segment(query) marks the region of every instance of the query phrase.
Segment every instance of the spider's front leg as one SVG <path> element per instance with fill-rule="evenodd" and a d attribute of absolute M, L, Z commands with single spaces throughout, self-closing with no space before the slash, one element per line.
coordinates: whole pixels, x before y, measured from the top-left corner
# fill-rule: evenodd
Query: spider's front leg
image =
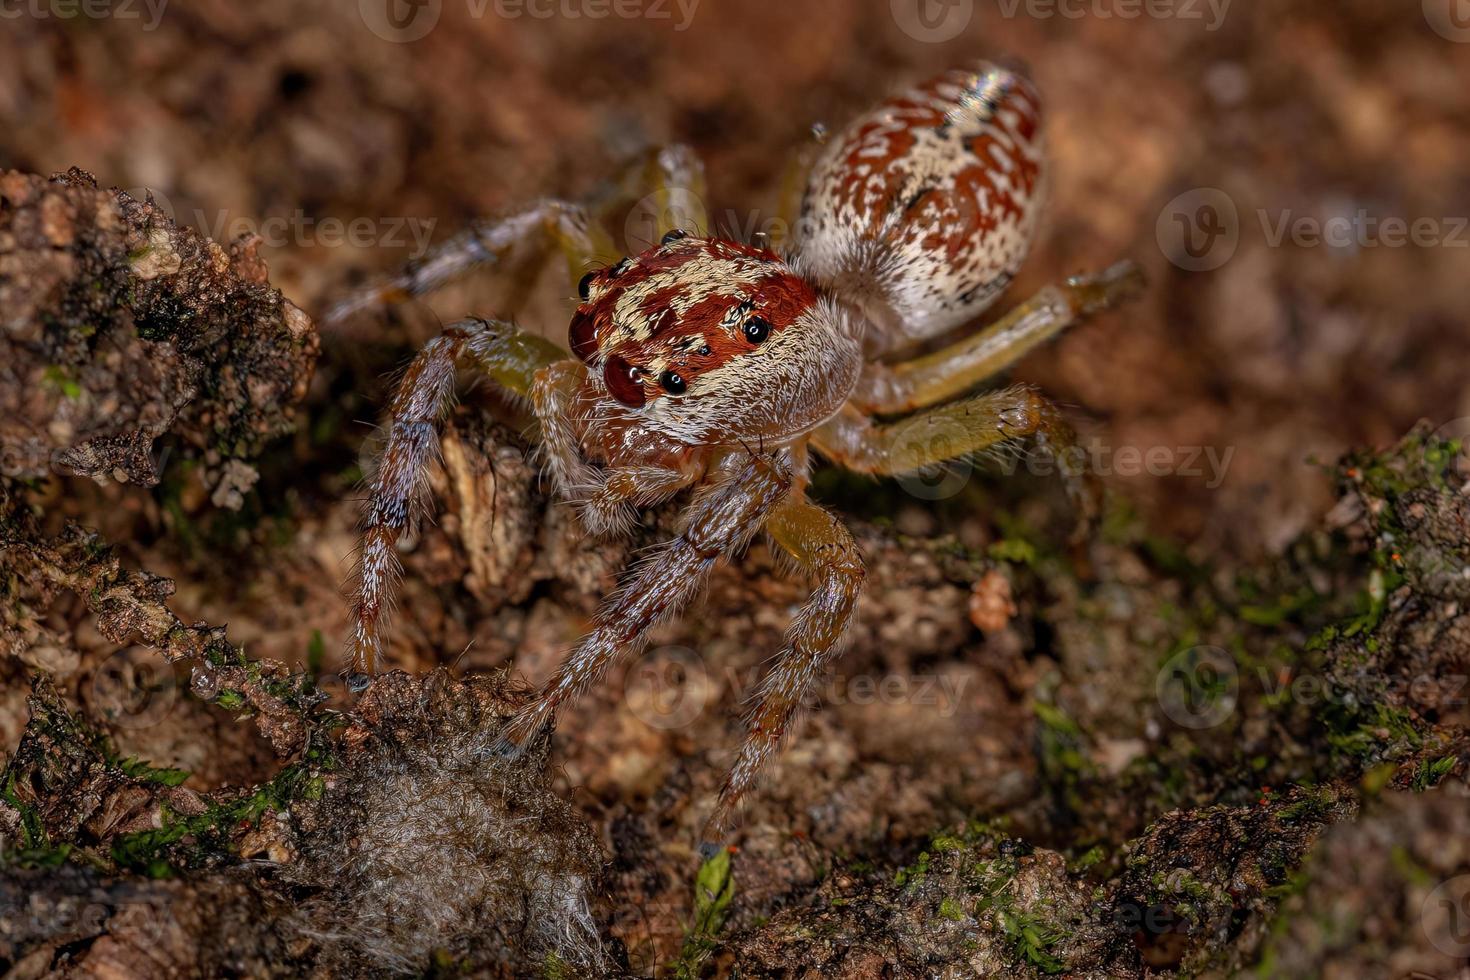
<path fill-rule="evenodd" d="M 360 689 L 375 669 L 381 649 L 383 623 L 400 567 L 393 547 L 423 495 L 426 464 L 438 446 L 436 427 L 452 399 L 459 366 L 475 367 L 515 393 L 529 394 L 538 373 L 566 355 L 550 342 L 501 321 L 471 319 L 452 324 L 425 346 L 401 378 L 391 405 L 388 437 L 367 497 L 358 561 L 358 582 L 352 605 L 352 631 L 348 645 L 348 681 L 351 688 Z"/>
<path fill-rule="evenodd" d="M 596 683 L 617 660 L 643 649 L 651 627 L 682 612 L 703 588 L 717 563 L 746 545 L 791 488 L 791 462 L 788 450 L 769 456 L 732 455 L 724 460 L 712 483 L 697 494 L 685 513 L 685 527 L 678 537 L 658 547 L 632 567 L 623 585 L 600 608 L 593 630 L 579 642 L 535 700 L 520 710 L 501 735 L 503 750 L 517 753 L 553 718 L 560 705 L 579 696 Z"/>
<path fill-rule="evenodd" d="M 772 514 L 766 526 L 773 540 L 819 583 L 789 628 L 786 648 L 762 682 L 755 706 L 747 718 L 747 734 L 723 786 L 715 809 L 705 824 L 701 856 L 707 860 L 727 836 L 743 798 L 754 787 L 766 766 L 774 759 L 813 685 L 840 651 L 855 610 L 865 574 L 862 558 L 849 532 L 833 515 L 805 499 L 804 494 L 791 494 Z"/>
<path fill-rule="evenodd" d="M 544 251 L 551 245 L 560 249 L 567 263 L 570 280 L 574 283 L 593 266 L 614 262 L 618 254 L 608 233 L 578 205 L 548 198 L 499 218 L 476 222 L 457 235 L 435 246 L 421 257 L 410 260 L 400 273 L 358 292 L 335 305 L 326 316 L 327 324 L 341 322 L 364 310 L 381 308 L 415 297 L 424 296 L 477 267 L 505 261 L 520 246 L 529 243 Z"/>

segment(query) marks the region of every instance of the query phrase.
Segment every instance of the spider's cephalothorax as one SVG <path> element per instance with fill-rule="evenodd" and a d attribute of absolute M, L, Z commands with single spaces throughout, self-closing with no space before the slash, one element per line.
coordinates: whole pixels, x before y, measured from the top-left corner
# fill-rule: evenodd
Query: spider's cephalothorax
<path fill-rule="evenodd" d="M 986 64 L 944 74 L 860 117 L 830 141 L 810 169 L 787 254 L 665 226 L 660 242 L 638 255 L 610 261 L 608 235 L 577 206 L 546 200 L 498 222 L 473 227 L 382 288 L 339 306 L 338 317 L 390 296 L 425 293 L 469 266 L 502 258 L 519 244 L 559 245 L 579 276 L 566 349 L 499 320 L 471 319 L 450 326 L 411 364 L 393 400 L 391 429 L 368 503 L 350 649 L 353 679 L 374 671 L 395 573 L 394 545 L 409 517 L 459 365 L 471 365 L 529 399 L 539 426 L 538 445 L 560 495 L 577 507 L 590 533 L 617 533 L 644 507 L 692 487 L 681 532 L 638 563 L 539 696 L 508 725 L 502 740 L 513 751 L 548 725 L 559 706 L 598 681 L 612 664 L 643 647 L 652 626 L 685 610 L 716 567 L 762 531 L 817 582 L 748 718 L 748 733 L 706 828 L 707 843 L 724 838 L 738 805 L 776 752 L 812 684 L 836 654 L 853 615 L 863 577 L 861 557 L 842 523 L 805 497 L 810 446 L 835 464 L 878 475 L 901 474 L 1029 437 L 1054 451 L 1071 440 L 1071 431 L 1050 403 L 1025 386 L 966 394 L 1063 328 L 1132 294 L 1140 279 L 1130 263 L 1046 289 L 1005 316 L 933 353 L 898 363 L 872 360 L 973 321 L 1011 281 L 1033 237 L 1044 184 L 1039 96 L 1012 71 Z M 669 146 L 651 158 L 655 194 L 702 189 L 702 170 L 688 150 Z M 1069 473 L 1069 488 L 1085 507 L 1091 499 L 1082 474 Z"/>
<path fill-rule="evenodd" d="M 673 450 L 781 443 L 805 433 L 830 418 L 847 398 L 862 368 L 860 322 L 802 278 L 772 252 L 732 242 L 671 232 L 656 248 L 584 277 L 579 288 L 586 294 L 571 321 L 568 346 L 587 367 L 587 380 L 578 393 L 579 414 L 588 421 L 578 437 L 586 454 L 613 468 L 650 463 L 646 438 L 665 439 Z"/>

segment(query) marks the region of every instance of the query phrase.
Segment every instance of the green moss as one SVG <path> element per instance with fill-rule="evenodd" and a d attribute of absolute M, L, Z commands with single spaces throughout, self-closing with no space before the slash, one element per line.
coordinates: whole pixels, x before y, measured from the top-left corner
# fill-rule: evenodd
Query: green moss
<path fill-rule="evenodd" d="M 990 545 L 986 554 L 993 560 L 1034 567 L 1037 561 L 1037 551 L 1034 545 L 1025 540 L 1015 539 L 1004 539 Z"/>
<path fill-rule="evenodd" d="M 326 660 L 326 648 L 323 633 L 319 630 L 313 630 L 307 649 L 307 669 L 309 674 L 314 677 L 319 677 Z"/>
<path fill-rule="evenodd" d="M 129 776 L 139 780 L 174 787 L 181 785 L 191 774 L 188 770 L 162 767 L 155 767 L 135 758 L 129 757 L 117 761 L 118 768 Z"/>
<path fill-rule="evenodd" d="M 253 823 L 268 811 L 284 812 L 309 783 L 305 769 L 294 765 L 287 767 L 272 781 L 260 787 L 253 793 L 230 801 L 212 804 L 201 814 L 189 816 L 176 813 L 166 806 L 160 808 L 161 825 L 157 828 L 118 836 L 113 842 L 110 853 L 117 867 L 155 876 L 172 874 L 176 867 L 193 867 L 205 863 L 211 856 L 228 854 L 231 832 L 244 823 Z"/>
<path fill-rule="evenodd" d="M 1062 933 L 1037 915 L 1013 909 L 1003 909 L 998 912 L 997 920 L 1017 958 L 1046 974 L 1060 973 L 1067 968 L 1065 964 L 1048 951 L 1062 938 Z"/>
<path fill-rule="evenodd" d="M 20 814 L 23 841 L 25 849 L 48 848 L 51 843 L 38 813 L 18 797 L 15 785 L 15 772 L 10 772 L 7 777 L 4 787 L 0 791 L 0 797 Z"/>
<path fill-rule="evenodd" d="M 960 903 L 952 898 L 947 897 L 941 901 L 938 912 L 941 917 L 954 921 L 963 921 L 966 917 L 964 910 Z"/>
<path fill-rule="evenodd" d="M 695 881 L 695 918 L 686 934 L 674 975 L 682 980 L 692 980 L 699 976 L 700 967 L 715 947 L 735 892 L 731 853 L 726 849 L 721 849 L 701 866 Z"/>
<path fill-rule="evenodd" d="M 46 368 L 43 374 L 43 381 L 62 393 L 65 398 L 74 401 L 79 400 L 82 394 L 82 387 L 69 376 L 65 369 L 55 364 Z"/>
<path fill-rule="evenodd" d="M 908 867 L 901 868 L 895 873 L 894 885 L 901 888 L 920 882 L 924 879 L 928 872 L 931 858 L 930 852 L 926 850 L 921 853 L 917 861 Z"/>
<path fill-rule="evenodd" d="M 1417 766 L 1411 781 L 1411 787 L 1414 792 L 1423 792 L 1437 785 L 1444 777 L 1452 772 L 1458 763 L 1458 756 L 1449 755 L 1432 760 L 1421 760 Z"/>

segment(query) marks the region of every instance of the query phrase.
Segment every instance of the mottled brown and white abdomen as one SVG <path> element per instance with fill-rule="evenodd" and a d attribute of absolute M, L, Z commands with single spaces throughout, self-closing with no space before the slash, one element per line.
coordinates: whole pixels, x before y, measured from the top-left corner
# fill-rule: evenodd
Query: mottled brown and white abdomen
<path fill-rule="evenodd" d="M 947 331 L 977 316 L 1005 289 L 1028 253 L 1044 198 L 1044 143 L 1039 95 L 1032 84 L 1014 71 L 983 62 L 967 70 L 951 70 L 887 101 L 847 125 L 822 152 L 809 178 L 794 242 L 797 267 L 811 280 L 860 304 L 871 322 L 870 347 L 889 350 Z"/>

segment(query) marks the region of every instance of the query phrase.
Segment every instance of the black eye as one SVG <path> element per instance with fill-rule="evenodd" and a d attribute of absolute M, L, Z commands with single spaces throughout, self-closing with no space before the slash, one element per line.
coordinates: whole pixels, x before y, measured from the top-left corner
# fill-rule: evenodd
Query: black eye
<path fill-rule="evenodd" d="M 577 287 L 577 290 L 582 300 L 588 300 L 590 293 L 590 285 L 596 274 L 595 272 L 587 272 L 580 280 Z"/>
<path fill-rule="evenodd" d="M 760 344 L 769 336 L 772 326 L 769 321 L 762 318 L 753 316 L 746 320 L 743 327 L 744 336 L 751 344 Z"/>
<path fill-rule="evenodd" d="M 678 373 L 666 369 L 660 376 L 659 383 L 668 393 L 677 395 L 684 393 L 687 389 L 687 383 Z"/>
<path fill-rule="evenodd" d="M 674 241 L 687 237 L 687 232 L 680 229 L 674 229 L 665 233 L 662 237 L 660 243 L 662 245 L 666 245 Z"/>

